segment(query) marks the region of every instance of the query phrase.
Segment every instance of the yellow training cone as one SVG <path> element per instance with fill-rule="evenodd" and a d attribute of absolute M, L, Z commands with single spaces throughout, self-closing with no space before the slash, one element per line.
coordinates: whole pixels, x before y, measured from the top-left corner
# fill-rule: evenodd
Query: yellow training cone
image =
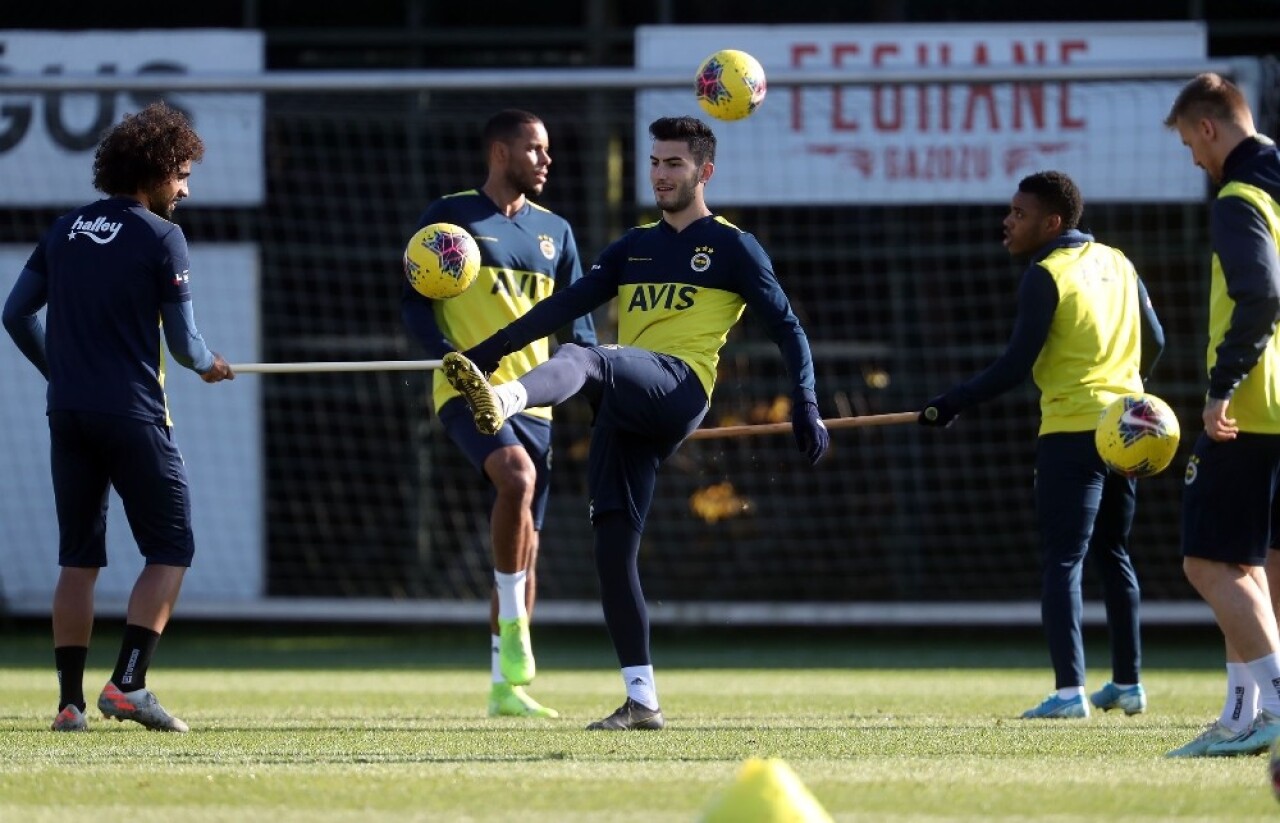
<path fill-rule="evenodd" d="M 743 765 L 734 783 L 714 797 L 700 819 L 702 823 L 832 823 L 831 817 L 787 764 L 779 759 L 750 758 Z"/>

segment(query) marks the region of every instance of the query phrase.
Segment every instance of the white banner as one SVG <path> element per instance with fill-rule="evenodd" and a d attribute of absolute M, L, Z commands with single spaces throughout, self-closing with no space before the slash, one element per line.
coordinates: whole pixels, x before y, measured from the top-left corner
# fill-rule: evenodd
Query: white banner
<path fill-rule="evenodd" d="M 260 380 L 250 375 L 212 385 L 170 360 L 167 351 L 166 389 L 175 440 L 183 456 L 190 484 L 196 551 L 191 572 L 185 579 L 180 603 L 254 601 L 266 594 L 264 477 Z M 58 530 L 49 465 L 49 434 L 46 413 L 46 381 L 4 333 L 0 335 L 0 451 L 6 468 L 0 474 L 0 599 L 24 609 L 50 604 L 58 573 Z M 259 361 L 259 251 L 255 244 L 191 244 L 192 303 L 196 324 L 208 345 L 232 362 Z M 112 491 L 108 516 L 107 542 L 109 565 L 99 575 L 97 601 L 105 610 L 124 604 L 143 564 L 120 501 Z M 0 301 L 7 297 L 35 244 L 28 246 L 0 245 Z"/>
<path fill-rule="evenodd" d="M 703 58 L 722 48 L 740 49 L 757 57 L 766 71 L 821 72 L 1028 66 L 1041 68 L 1206 59 L 1206 29 L 1200 21 L 1162 23 L 1053 24 L 835 25 L 639 27 L 636 38 L 636 67 L 650 69 L 688 68 L 690 89 L 645 91 L 637 94 L 637 137 L 641 152 L 649 143 L 647 125 L 657 117 L 690 114 L 708 121 L 718 136 L 717 171 L 707 195 L 711 204 L 1007 203 L 1022 176 L 1052 168 L 1070 173 L 1089 201 L 1182 201 L 1203 199 L 1206 181 L 1174 134 L 1162 123 L 1183 81 L 1115 82 L 1039 82 L 992 84 L 774 87 L 759 110 L 743 121 L 721 122 L 708 118 L 696 104 L 692 79 Z M 646 164 L 640 164 L 637 180 L 638 203 L 652 204 Z"/>
<path fill-rule="evenodd" d="M 0 205 L 73 207 L 101 196 L 92 186 L 94 151 L 104 130 L 159 97 L 188 114 L 205 144 L 204 161 L 194 167 L 190 182 L 192 203 L 211 206 L 258 205 L 264 200 L 263 105 L 261 94 L 249 93 L 50 92 L 0 94 Z M 84 32 L 0 31 L 0 73 L 46 74 L 145 75 L 216 73 L 260 73 L 263 68 L 263 35 L 255 31 L 175 30 L 161 31 L 112 31 Z"/>

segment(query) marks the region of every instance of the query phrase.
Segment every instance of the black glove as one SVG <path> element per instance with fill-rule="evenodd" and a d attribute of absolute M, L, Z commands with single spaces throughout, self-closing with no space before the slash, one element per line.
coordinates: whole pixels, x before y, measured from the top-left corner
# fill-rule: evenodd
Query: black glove
<path fill-rule="evenodd" d="M 927 402 L 918 417 L 918 423 L 923 426 L 934 427 L 949 427 L 959 415 L 959 411 L 946 395 L 940 395 Z"/>
<path fill-rule="evenodd" d="M 829 434 L 820 416 L 816 402 L 811 399 L 801 399 L 792 404 L 792 428 L 799 451 L 807 456 L 812 464 L 816 464 L 827 450 L 830 442 Z"/>
<path fill-rule="evenodd" d="M 466 357 L 484 374 L 488 375 L 496 371 L 502 358 L 511 352 L 511 341 L 505 330 L 500 330 L 480 343 L 462 353 Z"/>

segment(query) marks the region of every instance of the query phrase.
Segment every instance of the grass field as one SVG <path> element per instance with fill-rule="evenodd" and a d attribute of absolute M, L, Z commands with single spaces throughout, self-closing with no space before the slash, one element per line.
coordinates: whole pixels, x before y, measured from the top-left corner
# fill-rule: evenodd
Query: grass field
<path fill-rule="evenodd" d="M 621 684 L 603 628 L 535 630 L 540 674 L 531 692 L 564 715 L 559 721 L 486 718 L 487 660 L 484 629 L 303 630 L 177 623 L 166 637 L 149 680 L 168 708 L 191 723 L 189 735 L 164 735 L 105 720 L 91 707 L 89 735 L 56 735 L 46 731 L 57 704 L 45 625 L 25 622 L 0 632 L 0 821 L 277 821 L 439 820 L 444 821 L 693 821 L 750 756 L 783 758 L 837 821 L 1275 820 L 1280 811 L 1267 783 L 1265 758 L 1168 761 L 1162 754 L 1193 736 L 1218 711 L 1223 685 L 1219 642 L 1208 632 L 1148 637 L 1145 678 L 1152 706 L 1145 716 L 1098 715 L 1084 722 L 1013 720 L 1052 686 L 1043 645 L 1035 632 L 969 634 L 941 629 L 908 633 L 659 631 L 654 639 L 659 691 L 669 728 L 660 733 L 587 733 L 581 728 L 621 703 Z M 109 674 L 119 636 L 102 630 L 91 653 L 86 686 L 91 702 Z M 1105 645 L 1090 640 L 1090 687 L 1107 679 Z"/>

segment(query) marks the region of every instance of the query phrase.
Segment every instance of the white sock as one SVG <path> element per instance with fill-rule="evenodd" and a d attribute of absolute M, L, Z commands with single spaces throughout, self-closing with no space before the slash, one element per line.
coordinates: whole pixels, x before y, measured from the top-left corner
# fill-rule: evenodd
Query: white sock
<path fill-rule="evenodd" d="M 509 620 L 527 616 L 526 603 L 526 589 L 527 569 L 509 574 L 495 571 L 494 578 L 499 600 L 499 618 Z"/>
<path fill-rule="evenodd" d="M 498 635 L 491 635 L 491 679 L 493 684 L 506 683 L 505 677 L 501 673 L 500 658 L 499 652 L 500 648 L 500 639 Z"/>
<path fill-rule="evenodd" d="M 1059 699 L 1066 700 L 1074 699 L 1083 695 L 1084 691 L 1083 687 L 1079 686 L 1073 687 L 1058 688 L 1057 693 Z"/>
<path fill-rule="evenodd" d="M 1259 709 L 1265 709 L 1274 714 L 1280 715 L 1280 661 L 1274 653 L 1261 658 L 1247 662 L 1248 669 L 1259 687 Z"/>
<path fill-rule="evenodd" d="M 652 710 L 658 710 L 659 704 L 656 695 L 656 687 L 654 681 L 654 671 L 652 665 L 624 667 L 621 671 L 628 697 Z"/>
<path fill-rule="evenodd" d="M 1246 663 L 1229 663 L 1225 664 L 1227 669 L 1227 688 L 1226 697 L 1219 721 L 1224 726 L 1234 731 L 1243 731 L 1251 722 L 1257 712 L 1260 691 Z"/>
<path fill-rule="evenodd" d="M 527 407 L 528 399 L 527 390 L 520 381 L 516 380 L 493 387 L 495 395 L 498 401 L 499 409 L 503 419 L 508 419 L 521 412 Z"/>

